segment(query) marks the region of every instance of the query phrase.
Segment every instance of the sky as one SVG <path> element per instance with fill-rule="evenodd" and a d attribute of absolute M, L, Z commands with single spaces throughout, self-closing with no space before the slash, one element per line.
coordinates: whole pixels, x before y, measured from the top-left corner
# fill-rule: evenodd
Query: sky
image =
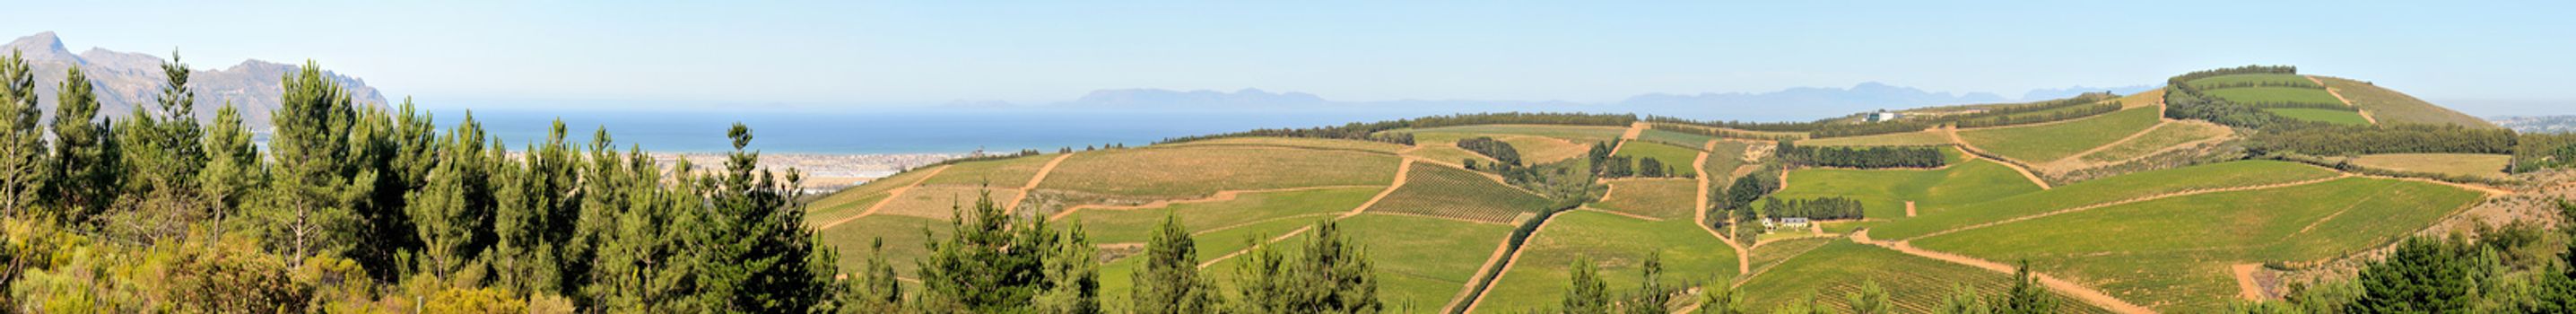
<path fill-rule="evenodd" d="M 318 60 L 325 68 L 361 77 L 390 96 L 412 95 L 428 106 L 498 101 L 580 104 L 651 102 L 678 104 L 783 103 L 842 108 L 935 104 L 961 100 L 1039 103 L 1070 100 L 1092 90 L 1126 88 L 1299 91 L 1347 101 L 1431 99 L 1614 101 L 1642 93 L 1761 92 L 1793 87 L 1843 87 L 1870 81 L 1935 91 L 2016 94 L 2035 88 L 2145 85 L 2186 71 L 2249 64 L 2296 64 L 2306 73 L 2365 79 L 2482 116 L 2536 110 L 2576 115 L 2576 93 L 2565 73 L 2576 73 L 2575 1 L 2481 2 L 2448 1 L 2216 2 L 1680 1 L 1670 2 L 1598 1 L 490 1 L 404 2 L 354 1 L 108 1 L 15 2 L 0 23 L 0 36 L 56 31 L 75 52 L 95 47 L 160 55 L 177 47 L 194 65 L 224 67 L 248 58 L 278 61 Z"/>

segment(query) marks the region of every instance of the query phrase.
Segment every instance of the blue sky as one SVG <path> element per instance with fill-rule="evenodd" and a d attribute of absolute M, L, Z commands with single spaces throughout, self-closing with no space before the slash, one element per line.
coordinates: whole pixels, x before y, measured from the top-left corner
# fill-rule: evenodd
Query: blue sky
<path fill-rule="evenodd" d="M 1019 1 L 678 2 L 470 1 L 450 3 L 44 1 L 12 4 L 0 32 L 12 36 L 57 30 L 74 51 L 95 47 L 160 54 L 177 46 L 199 66 L 226 66 L 246 58 L 288 61 L 314 58 L 330 69 L 360 76 L 392 95 L 411 95 L 432 106 L 497 100 L 696 103 L 763 102 L 855 107 L 975 100 L 1043 102 L 1071 99 L 1093 89 L 1136 88 L 1303 91 L 1338 100 L 1465 99 L 1613 101 L 1640 93 L 1757 92 L 1804 86 L 1842 87 L 1869 80 L 1936 91 L 2018 94 L 2034 88 L 2152 84 L 2181 71 L 2247 64 L 2294 64 L 2309 73 L 2368 79 L 2483 116 L 2519 108 L 2576 114 L 2576 93 L 2566 73 L 2576 73 L 2575 2 L 2116 2 L 1769 1 L 1765 2 L 1271 1 Z"/>

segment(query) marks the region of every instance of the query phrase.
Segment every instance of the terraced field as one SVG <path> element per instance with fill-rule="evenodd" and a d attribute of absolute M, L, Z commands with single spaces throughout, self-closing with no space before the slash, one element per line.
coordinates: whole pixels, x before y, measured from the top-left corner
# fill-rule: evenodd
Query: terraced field
<path fill-rule="evenodd" d="M 1017 188 L 1026 185 L 1046 163 L 1060 156 L 1060 154 L 1041 155 L 995 160 L 956 163 L 943 170 L 939 174 L 921 182 L 922 185 L 959 185 L 966 186 L 989 185 L 995 187 Z"/>
<path fill-rule="evenodd" d="M 2146 156 L 2164 149 L 2187 143 L 2226 136 L 2232 131 L 2226 127 L 2204 122 L 2172 122 L 2133 139 L 2110 146 L 2089 154 L 2081 156 L 2081 160 L 2091 162 L 2112 162 L 2128 160 Z"/>
<path fill-rule="evenodd" d="M 1230 200 L 1207 202 L 1174 203 L 1167 206 L 1129 209 L 1084 208 L 1058 220 L 1079 221 L 1085 227 L 1094 243 L 1144 243 L 1150 234 L 1166 216 L 1177 214 L 1185 228 L 1197 232 L 1216 231 L 1238 226 L 1273 220 L 1313 221 L 1294 217 L 1324 217 L 1348 212 L 1381 192 L 1383 187 L 1339 187 L 1244 193 Z"/>
<path fill-rule="evenodd" d="M 1919 247 L 1992 260 L 2031 260 L 2035 269 L 2098 288 L 2126 300 L 2168 312 L 2205 312 L 2223 310 L 2237 295 L 2237 286 L 2227 264 L 2322 260 L 2390 243 L 2480 199 L 2484 194 L 2437 184 L 2370 178 L 2344 178 L 2322 183 L 2259 190 L 2209 193 L 2112 206 L 1957 232 L 1912 241 Z"/>
<path fill-rule="evenodd" d="M 2372 123 L 2356 112 L 2340 110 L 2307 108 L 2268 108 L 2262 110 L 2287 118 L 2350 125 L 2367 125 Z"/>
<path fill-rule="evenodd" d="M 1039 188 L 1115 195 L 1190 198 L 1203 197 L 1224 190 L 1250 190 L 1326 186 L 1367 185 L 1385 186 L 1391 182 L 1400 159 L 1394 155 L 1351 151 L 1245 146 L 1204 146 L 1107 150 L 1079 153 L 1062 162 Z"/>
<path fill-rule="evenodd" d="M 1528 240 L 1518 257 L 1477 305 L 1475 313 L 1511 313 L 1556 306 L 1569 283 L 1568 268 L 1577 257 L 1588 257 L 1599 269 L 1608 286 L 1614 289 L 1632 289 L 1641 283 L 1639 268 L 1647 254 L 1660 254 L 1666 267 L 1664 278 L 1667 284 L 1693 286 L 1703 283 L 1724 281 L 1735 276 L 1738 261 L 1732 249 L 1689 222 L 1681 220 L 1653 222 L 1604 213 L 1573 211 L 1559 214 Z"/>
<path fill-rule="evenodd" d="M 2350 101 L 2355 107 L 2372 112 L 2374 117 L 2386 124 L 2408 123 L 2425 124 L 2452 124 L 2478 128 L 2495 128 L 2495 125 L 2485 120 L 2427 102 L 2409 95 L 2375 85 L 2371 83 L 2340 78 L 2318 76 L 2317 79 L 2324 82 L 2326 86 Z"/>
<path fill-rule="evenodd" d="M 1628 129 L 1623 126 L 1574 126 L 1552 125 L 1507 125 L 1480 125 L 1458 126 L 1394 131 L 1389 132 L 1406 132 L 1414 134 L 1417 142 L 1453 142 L 1460 139 L 1482 136 L 1525 135 L 1557 138 L 1579 143 L 1606 142 L 1620 137 Z"/>
<path fill-rule="evenodd" d="M 1798 145 L 1817 146 L 1908 146 L 1953 144 L 1944 133 L 1933 131 L 1899 133 L 1875 135 L 1816 139 L 1797 141 Z"/>
<path fill-rule="evenodd" d="M 1862 201 L 1866 218 L 1905 218 L 1904 204 L 1908 201 L 1915 201 L 1918 207 L 1948 204 L 1962 204 L 2040 191 L 2042 190 L 2008 167 L 1988 160 L 1970 160 L 1937 170 L 1898 169 L 1876 170 L 1836 169 L 1802 169 L 1789 172 L 1788 186 L 1773 194 L 1772 198 L 1799 199 L 1830 197 L 1847 197 Z"/>
<path fill-rule="evenodd" d="M 2035 163 L 2059 160 L 2090 149 L 2107 145 L 2142 131 L 2160 122 L 2160 112 L 2150 108 L 2135 108 L 2091 117 L 2057 123 L 2025 126 L 1960 130 L 1957 136 L 1977 148 L 2020 161 Z"/>
<path fill-rule="evenodd" d="M 2491 154 L 2380 154 L 2356 157 L 2349 160 L 2353 164 L 2367 167 L 2403 171 L 2480 177 L 2487 178 L 2505 178 L 2503 170 L 2511 160 L 2511 156 Z"/>
<path fill-rule="evenodd" d="M 1664 179 L 1630 179 L 1609 181 L 1612 190 L 1609 198 L 1598 203 L 1590 204 L 1593 208 L 1610 211 L 1669 220 L 1687 220 L 1695 216 L 1694 210 L 1697 200 L 1697 180 Z"/>
<path fill-rule="evenodd" d="M 1961 287 L 1977 291 L 1984 295 L 1995 295 L 2010 288 L 2013 279 L 2010 275 L 1906 254 L 1880 247 L 1856 243 L 1843 239 L 1808 240 L 1818 245 L 1746 280 L 1736 291 L 1747 294 L 1746 300 L 1758 309 L 1769 309 L 1793 302 L 1802 302 L 1810 295 L 1836 313 L 1848 313 L 1850 309 L 1843 296 L 1856 291 L 1865 283 L 1873 282 L 1886 291 L 1899 313 L 1929 313 Z M 2060 299 L 2060 312 L 2101 312 L 2073 299 Z"/>
<path fill-rule="evenodd" d="M 1415 164 L 1408 175 L 1408 182 L 1365 211 L 1424 215 L 1496 223 L 1511 223 L 1520 215 L 1543 209 L 1551 203 L 1543 197 L 1516 189 L 1479 174 L 1466 170 L 1426 164 Z"/>
<path fill-rule="evenodd" d="M 2202 91 L 2202 94 L 2241 103 L 2262 103 L 2285 102 L 2336 104 L 2343 103 L 2327 91 L 2318 89 L 2282 87 L 2245 87 Z"/>
<path fill-rule="evenodd" d="M 2066 209 L 2189 191 L 2302 182 L 2331 178 L 2341 175 L 2330 169 L 2289 162 L 2271 161 L 2239 161 L 2223 163 L 2135 173 L 2069 184 L 2044 191 L 1959 203 L 1934 202 L 1917 204 L 1919 216 L 1887 222 L 1871 227 L 1872 236 L 1881 239 L 1906 239 L 1949 229 Z"/>
<path fill-rule="evenodd" d="M 1632 165 L 1641 163 L 1644 158 L 1653 158 L 1664 165 L 1671 167 L 1675 177 L 1679 177 L 1683 174 L 1689 174 L 1696 175 L 1690 163 L 1696 160 L 1699 151 L 1694 148 L 1686 148 L 1665 144 L 1643 141 L 1631 141 L 1621 145 L 1613 155 L 1633 158 Z"/>

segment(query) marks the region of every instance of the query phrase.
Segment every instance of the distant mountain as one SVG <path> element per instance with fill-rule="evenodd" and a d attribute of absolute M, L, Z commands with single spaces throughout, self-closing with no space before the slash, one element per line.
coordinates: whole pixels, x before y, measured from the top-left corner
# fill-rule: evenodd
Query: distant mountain
<path fill-rule="evenodd" d="M 2111 87 L 2094 87 L 2076 86 L 2059 89 L 2035 89 L 2024 94 L 2019 100 L 2030 101 L 2067 98 L 2090 92 L 2101 92 L 2106 91 L 2124 95 L 2151 90 L 2161 87 L 2154 85 L 2135 85 L 2133 86 Z"/>
<path fill-rule="evenodd" d="M 2085 92 L 2111 91 L 2121 93 L 2132 93 L 2153 88 L 2149 86 L 2099 88 L 2095 87 L 2077 87 L 2033 90 L 2017 99 L 1990 93 L 1957 94 L 1868 82 L 1845 88 L 1806 87 L 1759 93 L 1645 94 L 1610 103 L 1587 103 L 1559 101 L 1445 100 L 1337 101 L 1302 92 L 1273 92 L 1250 88 L 1229 92 L 1204 90 L 1180 91 L 1161 89 L 1117 89 L 1093 91 L 1078 99 L 1047 105 L 1056 107 L 1095 109 L 1216 110 L 1269 110 L 1280 109 L 1398 111 L 1427 113 L 1518 110 L 1525 111 L 1637 112 L 1647 114 L 1671 115 L 1702 119 L 1805 120 L 1874 110 L 2064 98 Z M 960 100 L 948 105 L 960 108 L 1003 108 L 1022 107 L 1005 102 Z"/>
<path fill-rule="evenodd" d="M 1247 107 L 1287 107 L 1324 105 L 1333 103 L 1315 95 L 1299 92 L 1273 93 L 1257 89 L 1248 88 L 1229 93 L 1205 90 L 1189 91 L 1177 91 L 1157 89 L 1119 89 L 1094 91 L 1064 105 L 1099 107 L 1150 108 L 1179 108 L 1202 107 L 1234 108 Z"/>
<path fill-rule="evenodd" d="M 149 105 L 156 102 L 165 77 L 159 66 L 168 58 L 149 54 L 122 52 L 96 48 L 77 54 L 71 53 L 53 32 L 43 32 L 17 39 L 0 48 L 0 55 L 12 50 L 22 52 L 35 72 L 40 104 L 50 119 L 55 101 L 54 97 L 68 69 L 76 65 L 81 67 L 98 89 L 103 115 L 120 116 L 129 113 L 136 104 Z M 278 108 L 282 91 L 281 80 L 285 74 L 300 70 L 301 65 L 254 60 L 218 69 L 200 65 L 191 76 L 190 89 L 196 93 L 196 116 L 200 119 L 211 119 L 219 108 L 228 102 L 240 108 L 247 123 L 255 130 L 265 130 L 272 111 Z M 326 71 L 325 75 L 342 85 L 356 102 L 380 105 L 389 103 L 381 93 L 357 78 Z"/>
<path fill-rule="evenodd" d="M 2529 133 L 2561 133 L 2576 132 L 2576 115 L 2557 115 L 2553 116 L 2505 116 L 2491 117 L 2487 120 L 2497 125 L 2520 132 Z"/>

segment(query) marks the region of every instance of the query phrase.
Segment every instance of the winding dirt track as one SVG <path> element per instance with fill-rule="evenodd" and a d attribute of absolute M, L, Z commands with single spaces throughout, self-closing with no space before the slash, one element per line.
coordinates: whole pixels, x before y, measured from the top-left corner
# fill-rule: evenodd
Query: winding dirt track
<path fill-rule="evenodd" d="M 1750 253 L 1748 249 L 1709 225 L 1708 209 L 1710 209 L 1711 179 L 1714 175 L 1705 168 L 1706 162 L 1711 156 L 1714 146 L 1721 140 L 1712 140 L 1706 143 L 1693 165 L 1695 172 L 1702 174 L 1697 177 L 1698 184 L 1697 191 L 1697 198 L 1693 223 L 1722 242 L 1730 246 L 1735 252 L 1739 262 L 1739 274 L 1749 272 L 1749 263 Z M 1738 170 L 1745 167 L 1751 167 L 1752 165 L 1740 166 Z"/>
<path fill-rule="evenodd" d="M 1024 185 L 1018 189 L 1019 194 L 1003 204 L 1005 214 L 1011 213 L 1018 208 L 1020 203 L 1038 187 L 1059 164 L 1077 153 L 1064 153 L 1044 164 Z"/>
<path fill-rule="evenodd" d="M 2230 266 L 2231 273 L 2240 287 L 2240 297 L 2250 301 L 2262 301 L 2267 299 L 2255 275 L 2256 271 L 2262 266 L 2259 264 L 2236 264 Z"/>
<path fill-rule="evenodd" d="M 1467 303 L 1466 313 L 1474 313 L 1477 307 L 1483 304 L 1482 299 L 1490 293 L 1480 293 Z M 1525 249 L 1512 252 L 1504 265 L 1507 267 L 1515 265 L 1522 254 L 1529 251 Z M 1543 233 L 1547 226 L 1556 220 L 1550 219 L 1539 223 L 1541 224 L 1532 230 L 1530 237 L 1534 238 Z M 1508 270 L 1500 272 L 1496 272 L 1495 278 L 1487 283 L 1488 287 L 1501 283 L 1508 273 Z"/>
<path fill-rule="evenodd" d="M 1481 280 L 1485 280 L 1488 275 L 1499 277 L 1502 272 L 1494 269 L 1498 267 L 1505 267 L 1509 265 L 1504 263 L 1506 258 L 1514 257 L 1518 254 L 1505 254 L 1514 252 L 1509 250 L 1511 240 L 1507 237 L 1498 243 L 1494 251 L 1487 261 L 1479 268 L 1479 272 L 1468 280 L 1466 284 L 1476 284 Z M 1458 295 L 1454 296 L 1450 302 L 1442 307 L 1443 312 L 1459 307 L 1463 303 L 1479 300 L 1485 290 L 1493 287 L 1494 281 L 1483 281 L 1483 287 L 1467 287 L 1463 286 Z"/>
<path fill-rule="evenodd" d="M 816 228 L 816 230 L 827 230 L 834 227 L 857 219 L 875 214 L 886 204 L 902 196 L 904 192 L 937 175 L 949 167 L 947 164 L 931 170 L 920 179 L 897 188 L 891 189 L 887 192 L 888 196 L 871 205 L 862 213 L 828 223 Z"/>
<path fill-rule="evenodd" d="M 2044 286 L 2057 291 L 2062 294 L 2116 313 L 2157 313 L 2156 311 L 2119 299 L 2101 291 L 2043 273 L 2033 271 L 2031 276 Z M 2011 274 L 2015 271 L 2014 266 L 1965 256 L 1916 248 L 1904 241 L 1889 242 L 1872 240 L 1867 235 L 1867 230 L 1862 230 L 1853 233 L 1850 237 L 1856 242 L 1875 245 L 1895 250 L 1901 253 L 1984 269 L 1998 273 Z"/>
<path fill-rule="evenodd" d="M 1948 127 L 1944 133 L 1951 141 L 1960 146 L 1961 149 L 1969 151 L 1967 158 L 1984 159 L 1981 153 L 1985 151 L 1976 147 L 1968 142 L 1963 140 L 1958 134 L 1959 129 L 1954 127 Z M 2014 170 L 2044 190 L 2054 189 L 2052 186 L 2018 163 L 2007 160 L 1998 160 L 1998 163 Z"/>

